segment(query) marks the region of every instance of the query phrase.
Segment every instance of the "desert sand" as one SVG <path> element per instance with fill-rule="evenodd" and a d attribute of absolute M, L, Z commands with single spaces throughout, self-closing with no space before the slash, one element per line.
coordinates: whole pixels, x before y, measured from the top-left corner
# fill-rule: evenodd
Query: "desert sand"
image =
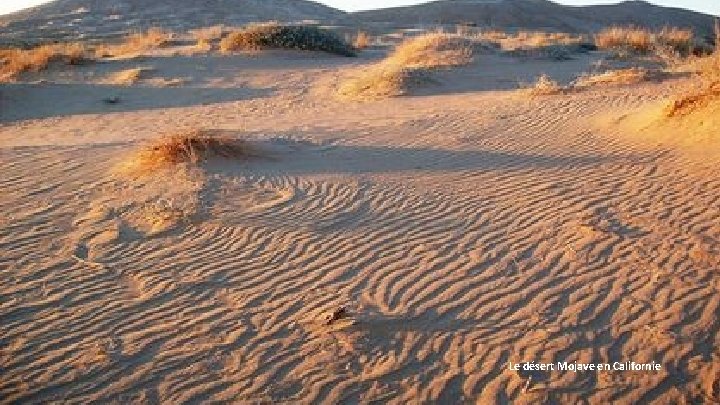
<path fill-rule="evenodd" d="M 359 101 L 338 100 L 333 90 L 348 73 L 379 60 L 385 51 L 371 48 L 354 59 L 313 52 L 272 51 L 234 55 L 189 55 L 172 48 L 134 59 L 51 69 L 0 87 L 0 403 L 508 403 L 663 403 L 714 402 L 720 398 L 720 275 L 720 178 L 717 170 L 718 138 L 698 139 L 700 148 L 687 148 L 670 137 L 654 137 L 622 121 L 665 100 L 687 82 L 684 76 L 624 86 L 601 87 L 547 97 L 531 97 L 516 88 L 544 73 L 565 84 L 590 67 L 599 56 L 591 52 L 563 62 L 480 54 L 470 65 L 438 73 L 435 82 L 406 97 Z M 202 165 L 162 169 L 142 177 L 123 171 L 140 145 L 184 128 L 201 128 L 248 140 L 259 155 L 246 159 L 214 159 Z M 661 371 L 512 371 L 508 363 L 549 363 L 660 363 Z M 146 69 L 136 85 L 107 84 L 113 74 L 131 68 Z M 326 317 L 345 309 L 335 322 Z"/>

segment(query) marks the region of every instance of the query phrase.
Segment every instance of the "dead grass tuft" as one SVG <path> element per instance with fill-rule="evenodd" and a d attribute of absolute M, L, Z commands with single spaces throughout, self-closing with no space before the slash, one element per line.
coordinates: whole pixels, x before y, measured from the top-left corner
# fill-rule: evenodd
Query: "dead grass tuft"
<path fill-rule="evenodd" d="M 142 147 L 131 160 L 123 164 L 122 171 L 137 175 L 147 174 L 154 171 L 180 164 L 196 165 L 214 157 L 227 158 L 247 158 L 255 155 L 251 147 L 244 141 L 238 139 L 216 135 L 210 131 L 193 129 L 178 133 L 165 135 L 159 139 Z"/>
<path fill-rule="evenodd" d="M 404 95 L 413 87 L 431 81 L 431 70 L 439 68 L 464 65 L 472 61 L 472 48 L 468 40 L 455 35 L 433 33 L 409 39 L 399 44 L 387 58 L 380 62 L 365 69 L 355 76 L 342 83 L 338 89 L 338 95 L 349 98 L 377 98 Z"/>
<path fill-rule="evenodd" d="M 712 104 L 716 105 L 720 105 L 720 19 L 715 23 L 715 52 L 711 55 L 693 60 L 691 64 L 695 72 L 695 76 L 693 84 L 690 88 L 681 94 L 678 94 L 666 107 L 664 112 L 667 117 L 679 117 L 686 116 L 703 109 Z"/>
<path fill-rule="evenodd" d="M 369 47 L 372 42 L 372 39 L 370 35 L 366 32 L 362 31 L 358 31 L 358 32 L 355 37 L 353 43 L 353 47 L 356 49 L 365 49 Z"/>
<path fill-rule="evenodd" d="M 214 26 L 195 29 L 188 32 L 198 41 L 212 42 L 221 39 L 225 29 L 223 25 L 218 25 Z"/>
<path fill-rule="evenodd" d="M 239 51 L 258 50 L 269 48 L 289 49 L 321 51 L 347 56 L 356 56 L 355 52 L 352 46 L 332 32 L 313 26 L 302 26 L 282 25 L 275 23 L 267 23 L 263 24 L 254 24 L 247 26 L 240 30 L 232 32 L 220 41 L 220 51 L 227 53 Z"/>
<path fill-rule="evenodd" d="M 532 31 L 520 31 L 516 33 L 511 33 L 495 30 L 481 32 L 474 37 L 477 39 L 484 40 L 496 43 L 504 50 L 514 51 L 512 50 L 539 48 L 562 45 L 578 45 L 586 41 L 583 36 L 566 33 L 556 32 Z"/>
<path fill-rule="evenodd" d="M 632 67 L 623 69 L 609 70 L 601 73 L 582 75 L 573 83 L 573 87 L 580 88 L 608 85 L 625 85 L 636 84 L 648 80 L 651 76 L 649 71 L 647 69 L 640 67 Z"/>
<path fill-rule="evenodd" d="M 87 59 L 87 54 L 85 46 L 79 43 L 69 43 L 65 44 L 60 44 L 44 45 L 34 48 L 26 50 L 20 49 L 10 49 L 0 51 L 0 81 L 14 80 L 20 73 L 33 71 L 34 72 L 46 69 L 51 62 L 58 61 L 70 65 L 77 65 Z"/>
<path fill-rule="evenodd" d="M 720 102 L 720 80 L 716 80 L 698 84 L 684 94 L 677 97 L 668 104 L 664 111 L 665 116 L 670 117 L 680 117 L 689 115 L 706 107 L 714 103 Z"/>
<path fill-rule="evenodd" d="M 524 86 L 528 94 L 533 97 L 538 96 L 552 95 L 563 94 L 567 92 L 567 88 L 561 85 L 546 75 L 544 74 L 539 76 L 535 83 L 528 85 Z"/>
<path fill-rule="evenodd" d="M 660 46 L 667 47 L 683 54 L 687 54 L 691 51 L 694 44 L 694 35 L 692 30 L 686 29 L 682 29 L 675 27 L 665 27 L 660 32 L 655 35 L 655 42 Z"/>
<path fill-rule="evenodd" d="M 132 85 L 138 82 L 144 75 L 144 74 L 153 70 L 153 68 L 141 67 L 135 68 L 127 69 L 113 73 L 108 78 L 103 81 L 103 84 L 118 85 L 122 85 L 127 86 Z"/>
<path fill-rule="evenodd" d="M 469 40 L 459 36 L 441 33 L 433 33 L 406 40 L 398 45 L 385 61 L 385 63 L 408 67 L 435 69 L 433 68 L 460 66 L 472 62 L 472 48 Z"/>
<path fill-rule="evenodd" d="M 605 29 L 599 32 L 595 36 L 595 44 L 602 49 L 622 49 L 629 48 L 640 53 L 646 53 L 650 51 L 653 41 L 652 33 L 649 30 L 635 27 L 616 27 L 618 26 Z"/>
<path fill-rule="evenodd" d="M 172 37 L 171 33 L 165 31 L 159 28 L 151 28 L 144 32 L 133 33 L 127 36 L 122 43 L 111 45 L 101 45 L 95 48 L 96 57 L 115 57 L 136 54 L 141 52 L 159 48 L 168 45 Z"/>
<path fill-rule="evenodd" d="M 644 28 L 635 27 L 631 26 L 627 27 L 620 27 L 616 26 L 602 30 L 595 35 L 595 43 L 599 48 L 639 54 L 648 54 L 657 50 L 668 49 L 681 54 L 686 55 L 692 50 L 694 42 L 694 36 L 692 30 L 673 27 L 666 27 L 658 32 L 654 32 Z"/>
<path fill-rule="evenodd" d="M 347 80 L 341 84 L 338 90 L 339 95 L 349 98 L 371 99 L 397 96 L 404 95 L 412 88 L 432 80 L 424 69 L 410 68 L 392 64 L 380 63 L 370 67 L 351 79 Z"/>
<path fill-rule="evenodd" d="M 674 98 L 665 109 L 665 115 L 668 117 L 676 117 L 688 115 L 712 104 L 720 102 L 720 52 L 716 51 L 714 55 L 704 58 L 700 62 L 696 62 L 699 66 L 692 84 L 688 89 Z"/>

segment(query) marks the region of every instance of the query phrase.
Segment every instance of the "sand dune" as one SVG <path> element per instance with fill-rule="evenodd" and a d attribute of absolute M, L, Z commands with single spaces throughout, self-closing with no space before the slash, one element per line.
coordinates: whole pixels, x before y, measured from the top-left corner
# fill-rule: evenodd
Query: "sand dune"
<path fill-rule="evenodd" d="M 270 53 L 198 59 L 147 58 L 155 74 L 194 78 L 190 84 L 174 90 L 135 85 L 124 89 L 117 105 L 105 105 L 101 98 L 120 90 L 86 81 L 91 65 L 43 74 L 56 84 L 19 83 L 0 88 L 4 96 L 27 103 L 4 103 L 0 128 L 0 284 L 0 402 L 157 403 L 409 403 L 610 403 L 714 402 L 718 400 L 720 278 L 720 203 L 716 159 L 700 158 L 670 144 L 658 145 L 617 125 L 597 126 L 596 118 L 641 109 L 666 98 L 684 77 L 533 99 L 509 88 L 543 70 L 564 83 L 593 64 L 587 54 L 563 63 L 488 56 L 455 71 L 438 72 L 437 83 L 414 96 L 360 103 L 338 101 L 332 93 L 348 69 L 378 60 L 372 52 L 354 60 L 321 54 Z M 145 142 L 185 127 L 212 129 L 251 141 L 264 157 L 250 160 L 215 159 L 142 177 L 125 176 L 115 169 Z M 658 362 L 659 372 L 514 372 L 507 364 L 527 362 Z M 328 324 L 327 316 L 343 307 L 348 316 Z M 151 109 L 148 97 L 162 104 Z"/>

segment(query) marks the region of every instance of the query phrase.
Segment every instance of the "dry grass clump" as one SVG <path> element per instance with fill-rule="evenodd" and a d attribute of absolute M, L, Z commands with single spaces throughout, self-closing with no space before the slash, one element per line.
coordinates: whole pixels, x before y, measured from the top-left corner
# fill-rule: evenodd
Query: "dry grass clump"
<path fill-rule="evenodd" d="M 567 88 L 561 85 L 557 82 L 552 79 L 544 74 L 539 76 L 535 83 L 524 86 L 528 94 L 533 97 L 538 96 L 550 95 L 563 94 L 567 92 Z"/>
<path fill-rule="evenodd" d="M 232 32 L 222 39 L 220 43 L 220 50 L 227 53 L 238 51 L 257 50 L 273 48 L 322 51 L 347 56 L 357 56 L 352 46 L 332 32 L 311 26 L 298 26 L 282 25 L 275 23 L 250 25 L 240 30 Z"/>
<path fill-rule="evenodd" d="M 221 39 L 225 29 L 223 25 L 216 25 L 214 26 L 195 29 L 188 32 L 198 41 L 202 40 L 206 42 L 210 42 Z"/>
<path fill-rule="evenodd" d="M 720 105 L 720 21 L 716 21 L 715 30 L 715 52 L 711 55 L 693 61 L 692 64 L 696 72 L 694 84 L 689 90 L 675 97 L 665 109 L 664 113 L 668 117 L 678 117 L 685 116 L 702 109 L 712 104 Z"/>
<path fill-rule="evenodd" d="M 632 67 L 629 68 L 613 70 L 609 70 L 601 73 L 584 75 L 580 76 L 573 84 L 574 87 L 590 87 L 600 85 L 627 85 L 639 83 L 648 80 L 650 77 L 650 73 L 647 69 L 640 67 Z"/>
<path fill-rule="evenodd" d="M 73 65 L 79 64 L 87 58 L 85 45 L 78 43 L 68 43 L 66 44 L 60 44 L 44 45 L 34 48 L 25 50 L 21 49 L 10 49 L 0 51 L 0 81 L 5 81 L 14 79 L 20 74 L 24 72 L 45 70 L 52 61 L 59 61 L 66 64 Z"/>
<path fill-rule="evenodd" d="M 602 49 L 620 49 L 629 48 L 641 53 L 646 53 L 650 51 L 653 43 L 653 35 L 649 30 L 641 28 L 631 27 L 616 27 L 618 26 L 605 29 L 595 34 L 595 44 Z"/>
<path fill-rule="evenodd" d="M 479 33 L 476 38 L 498 43 L 502 49 L 507 50 L 525 49 L 551 46 L 556 45 L 570 45 L 583 43 L 586 39 L 581 36 L 567 33 L 536 31 L 520 31 L 514 34 L 501 31 L 494 30 Z"/>
<path fill-rule="evenodd" d="M 535 83 L 522 86 L 530 96 L 538 96 L 564 94 L 597 86 L 615 86 L 635 84 L 648 80 L 654 76 L 652 72 L 644 68 L 636 67 L 622 69 L 610 70 L 594 74 L 586 74 L 579 77 L 568 86 L 562 86 L 546 75 L 541 75 Z"/>
<path fill-rule="evenodd" d="M 483 31 L 473 36 L 474 39 L 484 41 L 493 44 L 507 55 L 518 57 L 547 58 L 555 60 L 563 60 L 572 59 L 571 54 L 578 53 L 582 53 L 595 49 L 594 45 L 590 44 L 584 36 L 558 32 L 530 31 L 521 31 L 514 33 L 493 30 L 491 31 Z"/>
<path fill-rule="evenodd" d="M 142 78 L 144 74 L 153 70 L 153 68 L 141 67 L 133 68 L 127 69 L 113 73 L 108 78 L 103 81 L 104 84 L 119 85 L 124 85 L 126 86 L 134 84 Z"/>
<path fill-rule="evenodd" d="M 353 47 L 356 49 L 364 49 L 369 47 L 372 41 L 372 39 L 370 35 L 366 32 L 362 31 L 358 31 L 358 32 L 355 37 L 353 43 Z"/>
<path fill-rule="evenodd" d="M 460 66 L 472 62 L 472 48 L 470 42 L 466 39 L 459 36 L 441 33 L 431 33 L 406 40 L 397 46 L 383 63 L 393 64 L 406 67 L 425 68 L 433 69 L 434 68 Z"/>
<path fill-rule="evenodd" d="M 660 32 L 655 35 L 655 40 L 658 45 L 668 47 L 682 53 L 689 52 L 693 46 L 694 42 L 694 34 L 692 30 L 688 29 L 682 29 L 675 27 L 665 27 Z"/>
<path fill-rule="evenodd" d="M 247 158 L 255 155 L 250 147 L 246 142 L 233 138 L 216 135 L 209 131 L 194 129 L 178 133 L 166 135 L 157 140 L 142 147 L 125 169 L 137 174 L 172 166 L 179 164 L 189 164 L 196 165 L 214 157 L 231 158 Z"/>
<path fill-rule="evenodd" d="M 339 95 L 350 98 L 377 98 L 404 95 L 413 87 L 431 81 L 430 73 L 433 69 L 463 65 L 472 61 L 472 48 L 467 40 L 455 35 L 433 33 L 409 39 L 399 44 L 387 58 L 380 62 L 365 69 L 355 76 L 342 83 L 337 90 Z"/>
<path fill-rule="evenodd" d="M 668 117 L 680 117 L 685 116 L 709 106 L 711 104 L 720 102 L 720 80 L 715 80 L 702 83 L 697 85 L 686 93 L 679 96 L 672 100 L 664 110 L 664 114 Z"/>
<path fill-rule="evenodd" d="M 206 39 L 200 38 L 198 38 L 195 46 L 191 53 L 206 53 L 212 51 L 213 47 L 212 43 Z"/>
<path fill-rule="evenodd" d="M 665 116 L 672 117 L 684 116 L 703 108 L 711 104 L 720 102 L 720 51 L 716 51 L 714 55 L 702 59 L 696 63 L 699 69 L 696 74 L 693 85 L 683 93 L 675 97 L 665 109 Z"/>
<path fill-rule="evenodd" d="M 210 52 L 213 48 L 213 43 L 221 39 L 225 29 L 223 25 L 217 25 L 215 26 L 201 28 L 189 31 L 189 33 L 196 39 L 195 52 Z"/>
<path fill-rule="evenodd" d="M 96 47 L 96 57 L 114 57 L 128 55 L 162 47 L 168 45 L 172 37 L 171 33 L 169 33 L 159 28 L 151 28 L 144 32 L 133 33 L 127 36 L 122 43 L 113 45 L 104 45 Z"/>
<path fill-rule="evenodd" d="M 658 32 L 653 32 L 645 28 L 633 27 L 620 27 L 616 26 L 602 30 L 595 35 L 595 43 L 599 48 L 631 52 L 639 54 L 647 54 L 659 49 L 668 48 L 676 52 L 683 54 L 687 54 L 692 50 L 694 38 L 693 32 L 688 29 L 684 29 L 673 27 L 667 27 Z"/>
<path fill-rule="evenodd" d="M 404 67 L 398 65 L 381 63 L 370 67 L 351 79 L 342 83 L 338 89 L 338 94 L 345 97 L 352 98 L 364 98 L 368 99 L 398 96 L 406 94 L 412 88 L 427 82 L 431 80 L 427 71 L 422 69 Z"/>

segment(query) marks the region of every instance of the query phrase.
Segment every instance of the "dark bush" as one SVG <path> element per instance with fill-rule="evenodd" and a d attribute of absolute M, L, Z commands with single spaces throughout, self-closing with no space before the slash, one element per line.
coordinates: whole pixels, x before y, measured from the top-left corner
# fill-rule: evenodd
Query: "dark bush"
<path fill-rule="evenodd" d="M 223 52 L 228 52 L 244 50 L 256 50 L 268 48 L 276 48 L 321 51 L 347 56 L 356 56 L 354 48 L 334 33 L 312 26 L 296 26 L 273 24 L 265 24 L 261 25 L 252 25 L 238 31 L 232 32 L 222 39 L 220 46 Z"/>

